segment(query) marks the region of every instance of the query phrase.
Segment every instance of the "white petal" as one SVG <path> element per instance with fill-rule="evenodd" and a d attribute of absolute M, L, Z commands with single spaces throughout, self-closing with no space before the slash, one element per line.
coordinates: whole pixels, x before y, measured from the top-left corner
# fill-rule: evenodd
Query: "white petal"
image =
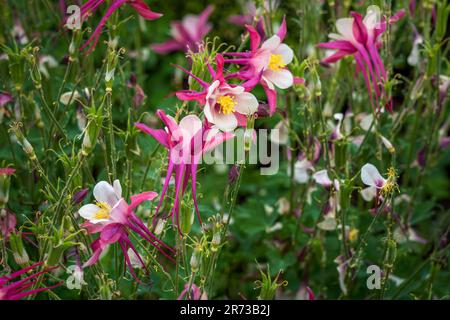
<path fill-rule="evenodd" d="M 355 41 L 353 33 L 353 23 L 354 19 L 352 18 L 341 18 L 336 21 L 336 26 L 337 30 L 340 34 L 344 36 L 344 38 L 350 41 Z"/>
<path fill-rule="evenodd" d="M 279 35 L 275 35 L 268 39 L 262 44 L 261 49 L 268 50 L 270 50 L 271 51 L 276 49 L 280 44 L 281 40 L 278 36 Z"/>
<path fill-rule="evenodd" d="M 122 188 L 119 180 L 117 179 L 113 181 L 113 185 L 114 191 L 117 197 L 120 198 L 122 197 Z"/>
<path fill-rule="evenodd" d="M 368 187 L 362 190 L 361 189 L 361 194 L 362 198 L 366 201 L 371 201 L 375 198 L 377 191 L 378 190 L 374 187 Z"/>
<path fill-rule="evenodd" d="M 206 99 L 208 99 L 213 95 L 215 91 L 219 86 L 221 81 L 217 80 L 215 81 L 208 87 L 208 91 L 206 97 Z"/>
<path fill-rule="evenodd" d="M 377 168 L 373 165 L 369 163 L 364 165 L 361 169 L 361 178 L 363 183 L 369 186 L 380 188 L 386 183 L 386 181 L 380 174 Z"/>
<path fill-rule="evenodd" d="M 105 181 L 99 181 L 94 188 L 93 192 L 95 199 L 99 202 L 105 202 L 112 208 L 113 208 L 120 198 L 118 198 L 113 187 L 107 182 Z"/>
<path fill-rule="evenodd" d="M 293 77 L 292 73 L 288 70 L 286 69 L 282 69 L 277 71 L 273 71 L 273 70 L 268 69 L 264 71 L 264 77 L 270 82 L 271 82 L 277 87 L 281 89 L 285 89 L 291 87 L 293 84 Z"/>
<path fill-rule="evenodd" d="M 238 123 L 236 118 L 232 113 L 226 115 L 222 113 L 215 113 L 214 116 L 214 122 L 213 122 L 220 130 L 225 131 L 231 131 L 235 129 L 237 127 Z"/>
<path fill-rule="evenodd" d="M 68 105 L 72 103 L 77 99 L 80 98 L 80 93 L 79 95 L 78 91 L 68 91 L 70 92 L 63 93 L 60 97 L 60 102 L 65 105 Z"/>
<path fill-rule="evenodd" d="M 307 159 L 304 159 L 300 161 L 296 161 L 294 165 L 294 179 L 299 183 L 305 183 L 308 181 L 309 177 L 308 170 L 312 170 L 313 166 Z"/>
<path fill-rule="evenodd" d="M 322 169 L 324 170 L 316 171 L 318 172 L 314 173 L 313 178 L 316 182 L 316 183 L 320 184 L 325 187 L 327 187 L 331 186 L 332 182 L 329 177 L 326 169 Z"/>
<path fill-rule="evenodd" d="M 83 206 L 78 210 L 79 215 L 83 218 L 87 220 L 91 220 L 94 219 L 95 213 L 99 211 L 100 209 L 97 205 L 91 204 L 87 204 Z"/>
<path fill-rule="evenodd" d="M 214 118 L 212 112 L 211 106 L 208 100 L 207 101 L 204 108 L 204 114 L 206 118 L 210 123 L 214 123 Z"/>
<path fill-rule="evenodd" d="M 240 94 L 235 96 L 236 100 L 236 102 L 235 111 L 245 115 L 251 115 L 255 113 L 258 109 L 258 102 L 255 96 L 252 94 L 248 92 L 244 92 Z"/>
<path fill-rule="evenodd" d="M 292 49 L 287 45 L 283 43 L 282 43 L 275 49 L 273 53 L 275 54 L 279 54 L 282 56 L 284 64 L 288 64 L 292 62 L 294 54 Z"/>

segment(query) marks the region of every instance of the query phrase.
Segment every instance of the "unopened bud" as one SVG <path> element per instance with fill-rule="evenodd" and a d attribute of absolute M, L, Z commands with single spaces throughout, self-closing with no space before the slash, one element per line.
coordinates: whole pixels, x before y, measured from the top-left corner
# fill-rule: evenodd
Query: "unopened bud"
<path fill-rule="evenodd" d="M 164 229 L 165 225 L 167 220 L 163 219 L 159 219 L 156 226 L 154 231 L 155 235 L 160 235 Z"/>
<path fill-rule="evenodd" d="M 215 252 L 217 251 L 219 246 L 220 246 L 221 240 L 221 235 L 219 230 L 218 232 L 214 233 L 213 237 L 211 241 L 211 251 Z"/>
<path fill-rule="evenodd" d="M 395 149 L 391 142 L 383 136 L 381 136 L 381 139 L 384 145 L 388 150 L 391 153 L 395 153 Z"/>

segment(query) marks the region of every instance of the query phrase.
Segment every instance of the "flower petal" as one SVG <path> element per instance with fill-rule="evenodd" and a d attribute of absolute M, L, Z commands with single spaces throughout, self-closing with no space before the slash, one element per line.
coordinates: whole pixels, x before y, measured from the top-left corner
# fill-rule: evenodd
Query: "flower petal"
<path fill-rule="evenodd" d="M 264 77 L 272 83 L 277 87 L 281 89 L 285 89 L 291 87 L 293 84 L 293 76 L 291 72 L 286 69 L 282 69 L 277 71 L 267 70 L 264 71 Z"/>
<path fill-rule="evenodd" d="M 366 163 L 361 169 L 361 179 L 363 183 L 369 186 L 380 188 L 386 183 L 386 181 L 380 174 L 377 168 L 373 165 L 369 163 Z"/>
<path fill-rule="evenodd" d="M 99 202 L 105 202 L 112 208 L 114 207 L 119 200 L 114 189 L 108 182 L 104 181 L 99 181 L 94 188 L 93 192 L 95 199 Z"/>
<path fill-rule="evenodd" d="M 236 100 L 236 102 L 235 111 L 245 115 L 251 115 L 255 113 L 258 109 L 258 105 L 259 105 L 258 101 L 254 95 L 248 92 L 244 92 L 240 94 L 235 96 Z"/>

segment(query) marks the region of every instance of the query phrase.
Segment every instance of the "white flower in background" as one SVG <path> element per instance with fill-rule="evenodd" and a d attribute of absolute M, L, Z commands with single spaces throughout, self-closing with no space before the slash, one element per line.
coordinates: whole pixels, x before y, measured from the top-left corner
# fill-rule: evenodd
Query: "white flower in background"
<path fill-rule="evenodd" d="M 68 105 L 72 103 L 76 100 L 80 98 L 81 96 L 78 91 L 70 91 L 62 94 L 60 98 L 60 102 L 65 105 Z"/>
<path fill-rule="evenodd" d="M 282 120 L 276 124 L 273 130 L 271 130 L 269 137 L 270 140 L 275 143 L 281 145 L 286 145 L 288 141 L 289 133 L 288 127 L 286 121 Z M 275 129 L 279 131 L 276 133 Z"/>
<path fill-rule="evenodd" d="M 58 63 L 55 58 L 49 55 L 44 55 L 39 58 L 39 69 L 42 74 L 48 79 L 50 76 L 47 67 L 52 68 L 54 68 L 58 66 Z"/>
<path fill-rule="evenodd" d="M 326 188 L 330 188 L 333 184 L 335 188 L 337 190 L 341 189 L 340 188 L 340 184 L 338 180 L 336 179 L 333 180 L 333 181 L 329 178 L 328 173 L 326 169 L 325 169 L 318 171 L 313 174 L 313 178 L 315 181 L 317 183 L 321 185 Z"/>
<path fill-rule="evenodd" d="M 96 204 L 89 204 L 85 205 L 79 209 L 80 216 L 94 224 L 101 222 L 105 222 L 110 220 L 110 213 L 112 210 L 119 202 L 122 197 L 122 189 L 119 180 L 114 180 L 112 187 L 108 182 L 104 181 L 99 181 L 94 188 L 93 193 L 96 200 Z"/>
<path fill-rule="evenodd" d="M 297 183 L 304 184 L 302 183 L 307 183 L 309 179 L 309 172 L 307 171 L 313 171 L 314 169 L 312 163 L 305 158 L 301 160 L 297 160 L 294 165 L 294 179 Z M 288 174 L 290 174 L 290 167 L 288 167 Z"/>
<path fill-rule="evenodd" d="M 287 200 L 284 196 L 277 201 L 278 209 L 278 213 L 281 215 L 288 213 L 290 210 L 290 204 L 288 200 Z"/>
<path fill-rule="evenodd" d="M 266 227 L 266 233 L 271 233 L 282 229 L 283 226 L 281 222 L 276 222 L 273 226 L 269 227 Z"/>

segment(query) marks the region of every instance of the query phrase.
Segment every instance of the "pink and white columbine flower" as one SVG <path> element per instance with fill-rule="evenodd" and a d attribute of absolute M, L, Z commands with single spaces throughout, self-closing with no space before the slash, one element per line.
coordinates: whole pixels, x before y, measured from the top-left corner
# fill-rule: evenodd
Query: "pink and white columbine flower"
<path fill-rule="evenodd" d="M 196 192 L 196 182 L 197 168 L 203 154 L 213 149 L 224 141 L 228 140 L 235 135 L 225 132 L 219 132 L 217 128 L 212 128 L 207 124 L 202 124 L 201 120 L 195 115 L 189 115 L 181 119 L 178 124 L 174 118 L 165 114 L 163 110 L 158 110 L 157 115 L 163 122 L 166 127 L 163 129 L 152 129 L 141 123 L 136 123 L 135 126 L 141 131 L 150 135 L 166 148 L 169 150 L 169 154 L 167 172 L 160 198 L 156 211 L 158 213 L 168 189 L 172 175 L 175 174 L 175 198 L 173 207 L 170 214 L 173 218 L 181 234 L 179 217 L 180 201 L 185 191 L 190 177 L 192 196 L 197 216 L 201 225 L 201 218 L 198 206 Z"/>
<path fill-rule="evenodd" d="M 150 243 L 156 248 L 165 256 L 173 261 L 172 255 L 175 254 L 175 250 L 164 243 L 151 233 L 141 220 L 136 216 L 133 210 L 144 201 L 153 200 L 158 194 L 151 191 L 131 196 L 131 203 L 129 204 L 121 197 L 122 189 L 119 181 L 115 180 L 112 187 L 107 181 L 102 181 L 96 184 L 93 193 L 97 203 L 85 205 L 79 209 L 79 215 L 88 221 L 81 225 L 91 234 L 100 233 L 100 236 L 91 245 L 94 252 L 90 259 L 83 266 L 82 268 L 95 264 L 98 260 L 102 252 L 111 244 L 118 242 L 123 252 L 126 263 L 133 277 L 137 279 L 133 269 L 132 264 L 128 255 L 128 249 L 132 249 L 142 264 L 145 265 L 132 242 L 128 237 L 129 232 L 134 232 Z"/>
<path fill-rule="evenodd" d="M 225 132 L 232 131 L 238 126 L 245 126 L 247 118 L 257 112 L 259 104 L 255 96 L 248 92 L 257 84 L 258 78 L 251 79 L 243 84 L 237 86 L 227 83 L 223 73 L 224 60 L 221 54 L 216 55 L 216 71 L 209 65 L 209 70 L 213 78 L 213 82 L 209 84 L 195 76 L 187 70 L 181 69 L 197 80 L 204 89 L 202 92 L 187 90 L 178 91 L 176 94 L 179 99 L 184 101 L 195 100 L 204 106 L 204 114 L 209 123 Z"/>
<path fill-rule="evenodd" d="M 293 51 L 290 47 L 283 43 L 287 31 L 285 19 L 284 18 L 277 34 L 268 39 L 261 44 L 261 38 L 256 29 L 251 26 L 246 26 L 250 36 L 250 52 L 244 52 L 228 53 L 226 54 L 237 58 L 232 59 L 226 59 L 225 62 L 239 64 L 244 66 L 238 72 L 228 76 L 238 78 L 243 80 L 258 79 L 266 93 L 270 109 L 270 114 L 274 113 L 276 109 L 277 92 L 275 88 L 286 89 L 292 86 L 294 81 L 293 74 L 285 67 L 292 62 L 294 56 Z"/>
<path fill-rule="evenodd" d="M 386 179 L 382 177 L 377 168 L 373 165 L 369 163 L 366 163 L 361 169 L 361 179 L 364 184 L 370 187 L 377 189 L 382 189 L 385 184 L 388 183 Z"/>
<path fill-rule="evenodd" d="M 124 4 L 130 5 L 133 9 L 137 11 L 140 16 L 147 20 L 154 20 L 160 18 L 162 14 L 153 12 L 146 3 L 142 0 L 112 0 L 112 2 L 105 14 L 91 36 L 87 41 L 82 47 L 82 50 L 90 45 L 90 50 L 89 48 L 88 53 L 90 53 L 94 50 L 99 40 L 102 29 L 109 17 Z M 81 8 L 80 12 L 82 20 L 84 20 L 103 3 L 106 1 L 104 0 L 88 0 Z"/>
<path fill-rule="evenodd" d="M 396 190 L 398 190 L 398 186 L 396 182 L 397 175 L 395 169 L 391 167 L 388 170 L 388 178 L 386 179 L 380 174 L 378 170 L 373 164 L 367 163 L 361 169 L 361 179 L 363 183 L 370 187 L 363 190 L 362 193 L 364 199 L 371 200 L 374 193 L 378 204 L 378 200 L 393 193 Z"/>
<path fill-rule="evenodd" d="M 378 6 L 369 6 L 365 17 L 363 18 L 361 14 L 355 12 L 351 12 L 352 18 L 341 18 L 336 21 L 336 28 L 338 33 L 332 33 L 328 36 L 333 40 L 328 42 L 318 44 L 319 48 L 336 50 L 336 52 L 328 57 L 322 60 L 325 63 L 333 63 L 349 55 L 353 55 L 355 59 L 358 71 L 362 72 L 371 101 L 372 101 L 372 85 L 375 91 L 375 96 L 377 105 L 381 96 L 385 94 L 384 83 L 388 80 L 386 71 L 378 50 L 382 43 L 381 37 L 388 25 L 384 19 L 379 19 L 380 14 Z M 404 14 L 404 10 L 402 10 L 390 18 L 389 23 L 393 23 L 399 20 Z M 388 101 L 387 107 L 392 111 L 392 101 Z"/>
<path fill-rule="evenodd" d="M 37 284 L 37 278 L 41 275 L 46 273 L 56 268 L 56 267 L 48 268 L 36 273 L 31 274 L 20 280 L 13 282 L 11 282 L 13 279 L 28 273 L 37 267 L 43 265 L 43 261 L 32 265 L 28 267 L 12 273 L 7 276 L 0 277 L 0 300 L 18 300 L 24 297 L 38 293 L 44 291 L 53 289 L 63 284 L 63 281 L 53 286 L 27 290 Z"/>
<path fill-rule="evenodd" d="M 173 21 L 171 24 L 171 29 L 170 31 L 172 39 L 160 44 L 155 44 L 151 46 L 154 51 L 161 54 L 165 54 L 170 52 L 182 50 L 186 52 L 190 51 L 197 52 L 199 48 L 199 45 L 212 28 L 212 25 L 207 21 L 215 6 L 209 5 L 198 15 L 187 15 L 180 21 Z"/>

